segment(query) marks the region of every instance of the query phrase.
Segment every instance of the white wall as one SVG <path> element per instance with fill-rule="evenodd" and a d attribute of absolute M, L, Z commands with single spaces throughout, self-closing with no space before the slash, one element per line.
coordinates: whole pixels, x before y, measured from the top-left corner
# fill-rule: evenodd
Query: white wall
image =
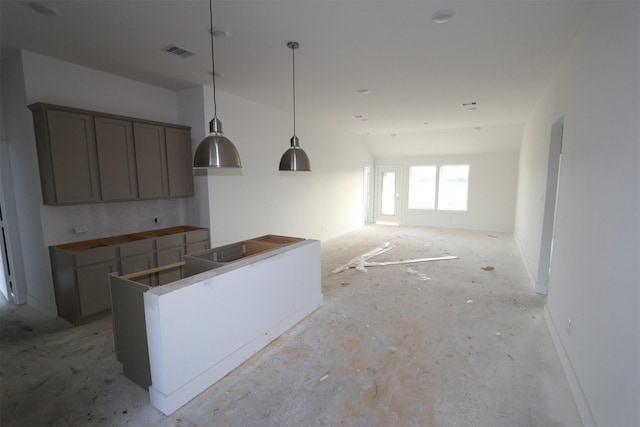
<path fill-rule="evenodd" d="M 538 263 L 550 130 L 556 120 L 564 115 L 564 135 L 556 214 L 555 232 L 547 308 L 547 321 L 585 425 L 618 426 L 640 425 L 640 220 L 640 2 L 602 2 L 594 5 L 593 15 L 555 77 L 541 98 L 526 126 L 521 153 L 515 235 L 527 264 L 534 272 Z"/>
<path fill-rule="evenodd" d="M 222 122 L 224 134 L 233 142 L 240 154 L 243 168 L 232 172 L 210 172 L 208 177 L 196 176 L 195 180 L 208 179 L 212 245 L 218 245 L 271 233 L 324 240 L 344 233 L 363 225 L 362 200 L 362 173 L 364 163 L 372 163 L 372 156 L 360 137 L 338 132 L 297 115 L 296 131 L 301 146 L 310 158 L 312 172 L 278 172 L 280 156 L 289 148 L 293 129 L 291 113 L 278 110 L 219 91 L 217 95 L 218 116 Z M 212 96 L 212 90 L 206 86 L 207 100 Z M 208 111 L 209 119 L 214 116 L 212 109 Z M 209 102 L 204 108 L 210 108 Z"/>
<path fill-rule="evenodd" d="M 398 158 L 376 158 L 376 165 L 395 164 L 403 166 L 403 179 L 400 216 L 400 223 L 404 225 L 456 228 L 478 230 L 508 232 L 513 231 L 516 194 L 516 188 L 518 161 L 518 153 L 513 151 L 508 153 L 478 154 L 469 154 L 410 157 Z M 464 212 L 408 209 L 409 175 L 411 165 L 444 165 L 447 164 L 470 164 L 468 211 Z"/>

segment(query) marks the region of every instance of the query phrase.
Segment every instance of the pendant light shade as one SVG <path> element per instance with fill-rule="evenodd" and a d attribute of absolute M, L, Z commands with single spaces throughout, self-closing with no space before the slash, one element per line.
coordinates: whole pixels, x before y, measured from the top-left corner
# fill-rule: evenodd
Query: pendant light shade
<path fill-rule="evenodd" d="M 280 171 L 310 171 L 310 163 L 307 155 L 299 145 L 299 140 L 297 136 L 293 136 L 291 139 L 291 147 L 285 152 L 281 158 L 279 168 Z"/>
<path fill-rule="evenodd" d="M 286 44 L 292 50 L 293 60 L 293 129 L 294 133 L 291 142 L 290 148 L 285 152 L 281 158 L 279 166 L 279 171 L 311 171 L 309 158 L 302 148 L 299 145 L 299 140 L 296 135 L 295 118 L 295 49 L 299 48 L 299 43 L 293 41 Z"/>
<path fill-rule="evenodd" d="M 211 60 L 212 66 L 213 98 L 214 116 L 209 125 L 211 131 L 206 138 L 200 142 L 196 150 L 193 168 L 198 169 L 221 168 L 241 168 L 241 163 L 240 158 L 237 150 L 232 142 L 223 135 L 221 122 L 217 117 L 214 52 L 213 41 L 214 34 L 213 25 L 212 0 L 210 0 L 209 9 L 210 9 L 211 41 Z"/>
<path fill-rule="evenodd" d="M 220 119 L 216 118 L 210 121 L 210 134 L 199 144 L 194 157 L 194 168 L 199 169 L 218 168 L 237 167 L 241 167 L 241 161 L 237 150 L 231 141 L 223 135 Z"/>

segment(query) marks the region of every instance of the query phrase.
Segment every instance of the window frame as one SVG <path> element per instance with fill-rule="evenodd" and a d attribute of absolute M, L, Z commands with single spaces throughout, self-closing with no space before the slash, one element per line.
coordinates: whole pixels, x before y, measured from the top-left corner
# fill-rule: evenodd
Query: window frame
<path fill-rule="evenodd" d="M 463 213 L 469 211 L 469 191 L 470 187 L 471 165 L 468 163 L 448 163 L 444 164 L 417 164 L 409 165 L 408 185 L 407 196 L 407 210 L 440 212 L 459 212 Z M 452 209 L 439 207 L 440 202 L 441 184 L 441 171 L 443 167 L 455 167 L 458 166 L 467 166 L 466 193 L 466 201 L 464 209 Z M 412 171 L 414 167 L 435 167 L 434 194 L 434 203 L 432 208 L 410 207 L 411 199 L 412 182 L 411 177 Z"/>

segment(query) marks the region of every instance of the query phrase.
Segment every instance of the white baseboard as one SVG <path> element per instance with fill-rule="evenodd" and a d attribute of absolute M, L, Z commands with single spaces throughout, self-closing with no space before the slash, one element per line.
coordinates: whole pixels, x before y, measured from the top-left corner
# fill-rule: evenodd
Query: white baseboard
<path fill-rule="evenodd" d="M 584 427 L 598 427 L 581 386 L 572 364 L 560 338 L 560 335 L 552 316 L 546 304 L 544 310 L 544 315 L 547 327 L 549 331 L 566 377 Z"/>

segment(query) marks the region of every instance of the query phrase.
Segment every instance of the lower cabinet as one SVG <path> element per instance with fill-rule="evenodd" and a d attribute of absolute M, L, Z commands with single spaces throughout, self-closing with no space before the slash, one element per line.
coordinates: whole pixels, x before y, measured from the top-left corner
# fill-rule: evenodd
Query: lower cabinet
<path fill-rule="evenodd" d="M 179 262 L 183 260 L 184 252 L 183 246 L 178 246 L 176 247 L 163 249 L 156 251 L 157 263 L 158 266 L 163 266 Z M 181 274 L 180 269 L 175 269 L 158 273 L 158 285 L 162 285 L 176 281 L 181 279 Z"/>
<path fill-rule="evenodd" d="M 111 306 L 111 296 L 108 275 L 117 271 L 123 275 L 142 271 L 182 261 L 185 253 L 208 249 L 209 245 L 209 231 L 205 228 L 189 226 L 179 226 L 166 229 L 155 230 L 59 245 L 50 247 L 53 277 L 58 316 L 74 324 L 84 323 L 110 310 Z M 170 270 L 139 280 L 149 287 L 169 283 L 180 279 L 180 271 Z"/>
<path fill-rule="evenodd" d="M 102 312 L 110 308 L 110 295 L 108 278 L 108 274 L 118 271 L 117 260 L 112 260 L 88 266 L 77 268 L 76 275 L 78 293 L 80 318 L 85 318 Z"/>
<path fill-rule="evenodd" d="M 120 273 L 124 275 L 150 269 L 156 267 L 154 252 L 154 239 L 144 239 L 140 240 L 121 244 L 119 248 L 121 269 Z M 152 276 L 141 279 L 141 282 L 148 286 L 153 286 L 157 284 Z"/>
<path fill-rule="evenodd" d="M 155 260 L 152 252 L 150 253 L 142 254 L 125 258 L 121 258 L 120 262 L 121 264 L 121 274 L 128 274 L 155 268 L 156 266 Z M 149 276 L 140 280 L 140 282 L 148 286 L 152 286 L 156 285 L 153 277 Z"/>

